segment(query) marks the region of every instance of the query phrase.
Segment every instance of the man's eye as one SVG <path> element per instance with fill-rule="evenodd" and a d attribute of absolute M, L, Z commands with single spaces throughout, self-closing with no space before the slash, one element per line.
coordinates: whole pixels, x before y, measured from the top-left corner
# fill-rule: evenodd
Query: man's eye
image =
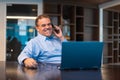
<path fill-rule="evenodd" d="M 47 25 L 43 24 L 40 26 L 44 27 Z"/>
<path fill-rule="evenodd" d="M 51 26 L 52 24 L 53 23 L 49 23 L 48 26 Z"/>

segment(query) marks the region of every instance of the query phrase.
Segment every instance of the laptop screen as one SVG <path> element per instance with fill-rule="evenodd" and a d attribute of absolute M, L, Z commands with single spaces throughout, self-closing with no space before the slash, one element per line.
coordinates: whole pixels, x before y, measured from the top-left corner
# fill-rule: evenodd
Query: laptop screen
<path fill-rule="evenodd" d="M 81 42 L 63 42 L 62 45 L 62 56 L 61 65 L 61 69 L 76 69 L 91 68 L 100 68 L 101 66 L 102 54 L 103 46 L 103 42 L 99 42 L 93 41 L 90 42 L 85 41 Z"/>

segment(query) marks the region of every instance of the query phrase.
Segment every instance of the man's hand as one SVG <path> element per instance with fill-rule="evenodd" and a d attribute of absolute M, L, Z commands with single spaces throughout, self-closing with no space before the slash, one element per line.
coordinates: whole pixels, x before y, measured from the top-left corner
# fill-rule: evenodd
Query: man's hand
<path fill-rule="evenodd" d="M 57 26 L 54 27 L 58 30 L 59 30 L 59 33 L 56 33 L 54 30 L 53 32 L 57 38 L 58 37 L 62 42 L 64 40 L 64 36 L 63 36 L 61 28 Z"/>
<path fill-rule="evenodd" d="M 25 66 L 25 67 L 30 68 L 37 68 L 37 64 L 38 65 L 36 61 L 34 59 L 30 58 L 26 58 L 23 62 Z"/>

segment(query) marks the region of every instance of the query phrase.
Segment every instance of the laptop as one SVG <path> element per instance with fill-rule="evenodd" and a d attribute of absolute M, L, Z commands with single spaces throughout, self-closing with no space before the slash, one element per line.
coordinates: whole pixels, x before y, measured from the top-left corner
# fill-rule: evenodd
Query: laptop
<path fill-rule="evenodd" d="M 80 41 L 76 42 L 78 41 L 75 42 L 74 40 L 73 42 L 71 41 L 69 42 L 63 42 L 62 45 L 62 53 L 61 64 L 60 69 L 100 69 L 101 67 L 102 58 L 103 46 L 103 42 L 91 41 L 87 42 L 89 41 L 78 42 Z"/>

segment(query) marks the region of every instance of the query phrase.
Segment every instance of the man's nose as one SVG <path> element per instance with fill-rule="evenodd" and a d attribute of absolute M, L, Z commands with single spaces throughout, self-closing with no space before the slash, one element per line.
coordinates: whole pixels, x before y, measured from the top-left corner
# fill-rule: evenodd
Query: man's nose
<path fill-rule="evenodd" d="M 49 25 L 44 26 L 47 28 L 49 28 Z"/>
<path fill-rule="evenodd" d="M 46 28 L 48 28 L 52 25 L 46 24 Z"/>

